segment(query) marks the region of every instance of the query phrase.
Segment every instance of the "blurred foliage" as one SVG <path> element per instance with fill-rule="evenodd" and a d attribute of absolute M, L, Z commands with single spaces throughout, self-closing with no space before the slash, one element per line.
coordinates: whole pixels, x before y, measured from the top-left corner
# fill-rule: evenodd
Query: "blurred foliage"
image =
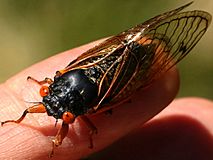
<path fill-rule="evenodd" d="M 120 0 L 92 0 L 90 1 L 76 0 L 10 0 L 0 0 L 0 56 L 1 60 L 0 67 L 1 83 L 11 76 L 34 63 L 60 52 L 73 48 L 97 39 L 113 35 L 144 21 L 156 15 L 175 8 L 190 1 L 180 0 L 175 1 L 165 0 L 152 1 L 144 0 L 128 0 L 124 1 Z M 180 69 L 181 79 L 181 87 L 179 96 L 200 96 L 213 99 L 213 63 L 212 65 L 213 56 L 212 52 L 213 48 L 211 44 L 213 40 L 213 31 L 211 27 L 206 35 L 202 39 L 189 56 L 178 65 Z M 205 10 L 210 12 L 213 8 L 213 2 L 210 0 L 198 0 L 186 10 L 199 9 Z"/>

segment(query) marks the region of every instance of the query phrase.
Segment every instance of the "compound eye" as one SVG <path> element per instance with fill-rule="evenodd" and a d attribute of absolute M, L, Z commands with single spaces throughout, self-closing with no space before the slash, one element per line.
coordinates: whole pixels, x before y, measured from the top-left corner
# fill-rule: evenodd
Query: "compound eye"
<path fill-rule="evenodd" d="M 40 90 L 40 96 L 43 97 L 47 96 L 49 93 L 49 87 L 47 86 L 42 86 Z"/>
<path fill-rule="evenodd" d="M 70 112 L 64 112 L 62 118 L 62 119 L 66 124 L 73 123 L 74 119 L 75 119 L 74 115 Z"/>

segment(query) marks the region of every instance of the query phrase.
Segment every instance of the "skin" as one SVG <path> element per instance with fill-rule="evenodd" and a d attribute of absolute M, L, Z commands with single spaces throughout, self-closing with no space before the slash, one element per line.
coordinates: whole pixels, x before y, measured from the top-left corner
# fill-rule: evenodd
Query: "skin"
<path fill-rule="evenodd" d="M 98 134 L 93 136 L 94 148 L 89 150 L 89 142 L 88 138 L 89 130 L 83 121 L 77 118 L 74 123 L 70 126 L 68 136 L 64 140 L 62 145 L 55 149 L 55 153 L 52 159 L 58 159 L 62 160 L 69 159 L 79 159 L 94 154 L 89 158 L 94 159 L 129 159 L 128 157 L 139 159 L 197 159 L 213 159 L 213 154 L 212 150 L 213 146 L 213 124 L 212 126 L 213 104 L 211 101 L 199 98 L 185 98 L 172 101 L 178 92 L 179 84 L 179 76 L 176 68 L 174 67 L 170 71 L 163 75 L 149 87 L 138 91 L 132 96 L 131 101 L 120 105 L 113 109 L 112 115 L 102 113 L 95 115 L 89 115 L 90 119 L 98 129 Z M 10 119 L 17 119 L 27 107 L 32 105 L 28 101 L 36 102 L 41 100 L 39 93 L 40 86 L 32 82 L 26 80 L 26 76 L 31 76 L 41 81 L 46 77 L 54 78 L 55 71 L 62 69 L 71 61 L 79 55 L 99 42 L 94 42 L 89 44 L 64 52 L 34 65 L 21 72 L 0 85 L 0 120 L 3 121 Z M 1 159 L 14 159 L 18 160 L 27 159 L 49 159 L 48 156 L 52 148 L 51 143 L 51 139 L 57 132 L 61 124 L 60 120 L 55 128 L 54 125 L 56 120 L 52 117 L 48 117 L 46 113 L 38 113 L 34 114 L 28 114 L 24 120 L 19 124 L 9 123 L 0 128 L 0 155 Z M 116 141 L 113 145 L 110 144 Z"/>

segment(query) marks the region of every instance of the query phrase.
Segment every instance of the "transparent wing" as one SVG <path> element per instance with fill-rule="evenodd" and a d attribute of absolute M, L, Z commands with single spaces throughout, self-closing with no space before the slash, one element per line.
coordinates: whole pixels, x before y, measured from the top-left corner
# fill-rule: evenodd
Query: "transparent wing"
<path fill-rule="evenodd" d="M 85 52 L 78 57 L 74 60 L 64 69 L 59 71 L 62 74 L 70 70 L 77 68 L 84 68 L 86 64 L 88 68 L 89 65 L 90 66 L 94 65 L 94 64 L 99 62 L 99 61 L 103 60 L 107 57 L 108 57 L 115 52 L 114 51 L 118 49 L 123 47 L 124 45 L 121 44 L 121 42 L 120 37 L 119 38 L 115 36 L 114 36 L 106 40 L 94 47 Z"/>
<path fill-rule="evenodd" d="M 159 22 L 179 12 L 194 2 L 191 2 L 187 4 L 171 11 L 164 13 L 153 18 L 148 20 L 142 24 L 140 24 L 134 27 L 119 34 L 108 39 L 94 47 L 90 49 L 81 55 L 76 59 L 69 64 L 66 68 L 66 70 L 73 69 L 71 68 L 79 66 L 81 62 L 87 61 L 89 58 L 99 56 L 103 56 L 108 53 L 112 53 L 119 48 L 120 48 L 125 44 L 124 40 L 130 35 L 132 35 L 136 34 L 148 26 L 150 26 Z"/>
<path fill-rule="evenodd" d="M 208 12 L 200 11 L 195 10 L 195 11 L 184 12 L 173 15 L 167 18 L 160 21 L 156 18 L 156 24 L 152 18 L 152 24 L 143 30 L 143 34 L 142 38 L 137 41 L 142 45 L 149 44 L 155 45 L 153 52 L 155 55 L 150 69 L 146 76 L 145 75 L 144 83 L 148 83 L 152 81 L 156 77 L 163 72 L 167 71 L 169 69 L 174 65 L 179 62 L 182 58 L 186 56 L 197 43 L 206 31 L 211 21 L 211 16 Z"/>

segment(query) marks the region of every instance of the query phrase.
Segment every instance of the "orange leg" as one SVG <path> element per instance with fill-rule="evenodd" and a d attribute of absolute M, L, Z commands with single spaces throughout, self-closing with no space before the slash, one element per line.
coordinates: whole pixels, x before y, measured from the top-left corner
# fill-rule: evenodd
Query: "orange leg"
<path fill-rule="evenodd" d="M 46 111 L 45 106 L 41 103 L 38 104 L 30 107 L 25 110 L 20 118 L 16 120 L 9 120 L 2 122 L 1 121 L 1 126 L 2 126 L 6 123 L 11 122 L 16 123 L 20 123 L 25 117 L 28 113 L 45 113 Z"/>
<path fill-rule="evenodd" d="M 90 130 L 89 135 L 89 139 L 90 143 L 89 148 L 93 148 L 93 141 L 92 136 L 95 134 L 97 134 L 97 129 L 94 125 L 86 116 L 82 115 L 81 117 L 80 115 L 81 120 L 83 120 Z"/>
<path fill-rule="evenodd" d="M 69 128 L 69 124 L 63 122 L 61 127 L 54 139 L 52 141 L 52 150 L 49 156 L 50 157 L 52 157 L 53 156 L 55 147 L 57 147 L 62 144 L 63 139 L 67 136 Z"/>
<path fill-rule="evenodd" d="M 29 77 L 28 75 L 27 80 L 31 80 L 40 85 L 47 84 L 45 83 L 50 84 L 54 83 L 52 82 L 54 81 L 50 78 L 45 78 L 44 80 L 40 81 L 39 81 L 34 78 L 30 76 Z"/>

